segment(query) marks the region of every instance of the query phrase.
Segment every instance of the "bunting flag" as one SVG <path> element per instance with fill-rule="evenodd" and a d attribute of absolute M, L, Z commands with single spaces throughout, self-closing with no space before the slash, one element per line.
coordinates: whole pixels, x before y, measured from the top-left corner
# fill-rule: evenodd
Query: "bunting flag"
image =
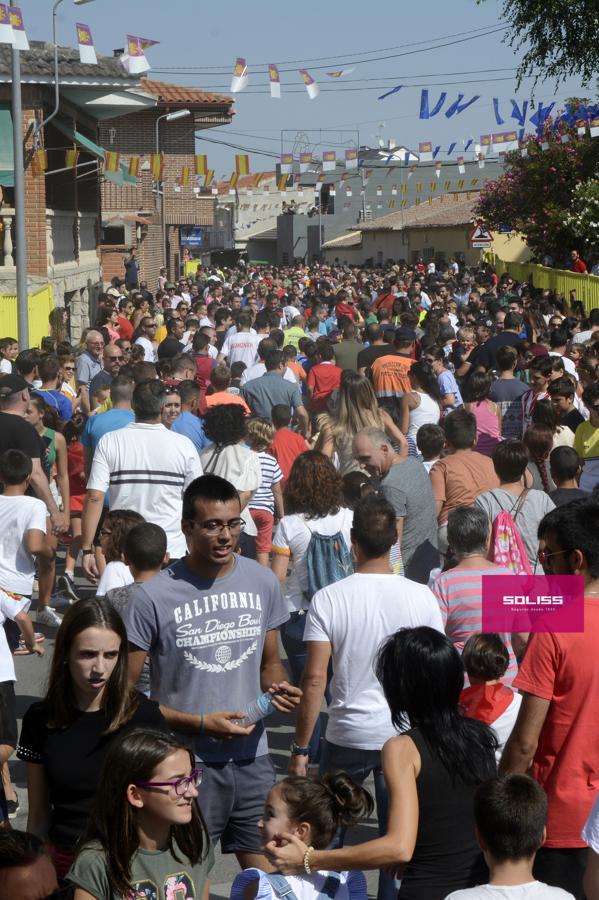
<path fill-rule="evenodd" d="M 430 184 L 430 192 L 433 193 L 436 191 L 436 187 L 437 185 L 436 181 L 432 181 Z"/>
<path fill-rule="evenodd" d="M 346 169 L 357 169 L 359 160 L 358 159 L 358 150 L 355 148 L 351 148 L 346 150 L 345 151 L 345 165 Z"/>
<path fill-rule="evenodd" d="M 152 153 L 150 162 L 152 177 L 153 181 L 157 182 L 162 181 L 164 161 L 163 153 Z"/>
<path fill-rule="evenodd" d="M 347 185 L 346 188 L 346 196 L 349 198 L 351 198 L 353 193 L 351 185 Z"/>
<path fill-rule="evenodd" d="M 417 168 L 416 165 L 412 165 L 410 168 L 410 170 L 407 176 L 408 180 L 413 176 L 416 171 Z"/>
<path fill-rule="evenodd" d="M 237 186 L 239 176 L 237 172 L 233 172 L 230 178 L 229 183 L 229 193 L 234 193 Z"/>
<path fill-rule="evenodd" d="M 505 141 L 505 148 L 506 152 L 510 152 L 518 149 L 518 136 L 517 131 L 513 130 L 504 133 Z"/>
<path fill-rule="evenodd" d="M 464 156 L 458 156 L 457 158 L 458 170 L 459 174 L 465 174 Z"/>
<path fill-rule="evenodd" d="M 577 134 L 582 137 L 586 135 L 586 130 L 587 124 L 585 120 L 579 120 L 576 122 Z"/>
<path fill-rule="evenodd" d="M 381 185 L 377 185 L 376 192 L 377 197 L 382 197 L 383 191 L 382 187 Z"/>
<path fill-rule="evenodd" d="M 277 184 L 278 190 L 282 193 L 286 192 L 287 188 L 288 179 L 287 175 L 281 175 L 278 179 Z"/>
<path fill-rule="evenodd" d="M 475 178 L 471 180 L 471 187 L 476 187 L 477 183 L 478 185 L 478 178 Z"/>
<path fill-rule="evenodd" d="M 422 185 L 419 181 L 416 185 L 416 191 L 419 195 L 422 191 Z"/>
<path fill-rule="evenodd" d="M 213 169 L 206 169 L 204 176 L 204 183 L 203 187 L 207 188 L 211 186 L 214 179 L 214 175 L 215 173 Z"/>
<path fill-rule="evenodd" d="M 10 25 L 13 37 L 12 44 L 16 50 L 25 51 L 29 50 L 29 44 L 25 30 L 23 18 L 20 8 L 15 6 L 9 6 L 8 8 Z"/>
<path fill-rule="evenodd" d="M 318 176 L 317 182 L 320 184 L 324 183 L 326 180 L 326 176 L 322 173 L 321 172 Z"/>
<path fill-rule="evenodd" d="M 405 183 L 403 183 L 401 188 L 402 192 L 402 194 L 406 194 L 407 192 L 407 184 Z"/>
<path fill-rule="evenodd" d="M 127 52 L 120 60 L 129 74 L 139 74 L 149 70 L 150 66 L 144 52 L 145 48 L 159 43 L 151 39 L 147 39 L 137 36 L 131 35 L 127 35 Z"/>
<path fill-rule="evenodd" d="M 543 151 L 547 151 L 549 148 L 549 142 L 545 141 L 542 141 L 540 145 L 540 149 Z"/>
<path fill-rule="evenodd" d="M 461 190 L 464 188 L 465 182 L 463 179 L 460 179 L 457 185 L 459 190 Z"/>
<path fill-rule="evenodd" d="M 527 157 L 528 155 L 528 145 L 526 141 L 521 141 L 519 145 L 520 149 L 521 156 L 523 157 Z"/>
<path fill-rule="evenodd" d="M 190 166 L 184 164 L 181 171 L 180 182 L 181 186 L 188 186 L 190 179 Z"/>
<path fill-rule="evenodd" d="M 246 88 L 249 80 L 247 64 L 245 58 L 237 58 L 236 61 L 232 76 L 230 89 L 231 93 L 235 93 L 240 92 Z"/>
<path fill-rule="evenodd" d="M 325 73 L 330 77 L 333 78 L 340 78 L 350 74 L 355 71 L 355 67 L 350 67 L 345 69 L 337 70 L 330 72 Z"/>
<path fill-rule="evenodd" d="M 213 196 L 217 196 L 219 192 L 219 190 L 216 184 L 213 184 L 211 188 L 211 193 Z"/>
<path fill-rule="evenodd" d="M 293 170 L 293 166 L 294 158 L 292 153 L 283 153 L 280 157 L 280 170 L 281 174 L 291 174 Z"/>
<path fill-rule="evenodd" d="M 336 150 L 329 150 L 327 151 L 323 151 L 322 158 L 322 165 L 323 171 L 331 171 L 335 170 L 336 166 Z"/>
<path fill-rule="evenodd" d="M 120 163 L 120 154 L 115 151 L 110 151 L 104 150 L 104 166 L 106 172 L 118 172 Z"/>
<path fill-rule="evenodd" d="M 303 198 L 304 194 L 303 186 L 299 185 L 297 190 L 297 194 L 298 198 Z"/>
<path fill-rule="evenodd" d="M 450 180 L 446 180 L 444 184 L 444 189 L 446 192 L 449 191 L 451 185 L 451 181 Z"/>
<path fill-rule="evenodd" d="M 320 92 L 318 84 L 306 69 L 300 69 L 299 72 L 302 77 L 302 79 L 309 97 L 312 100 L 317 98 Z"/>
<path fill-rule="evenodd" d="M 336 195 L 336 188 L 334 184 L 333 183 L 330 187 L 329 192 L 329 196 L 331 197 L 335 197 Z"/>
<path fill-rule="evenodd" d="M 11 26 L 8 5 L 0 3 L 0 43 L 7 43 L 13 45 L 14 43 L 14 38 L 13 31 Z"/>
<path fill-rule="evenodd" d="M 76 147 L 66 149 L 65 158 L 65 168 L 75 168 L 77 164 L 78 156 L 79 152 Z"/>
<path fill-rule="evenodd" d="M 441 163 L 437 163 L 435 166 L 435 174 L 437 179 L 439 179 L 441 173 L 441 169 L 442 169 Z"/>
<path fill-rule="evenodd" d="M 271 63 L 268 67 L 271 99 L 281 99 L 281 86 L 279 70 L 277 65 Z"/>
<path fill-rule="evenodd" d="M 420 162 L 425 162 L 433 160 L 433 149 L 432 142 L 423 142 L 419 144 L 419 156 Z"/>
<path fill-rule="evenodd" d="M 434 198 L 430 197 L 428 199 L 428 204 L 431 205 L 432 205 L 433 199 Z"/>
<path fill-rule="evenodd" d="M 312 161 L 312 152 L 301 152 L 299 159 L 299 169 L 300 173 L 306 173 L 309 169 L 309 167 Z"/>
<path fill-rule="evenodd" d="M 599 137 L 599 117 L 596 117 L 591 119 L 589 123 L 590 133 L 590 137 Z"/>
<path fill-rule="evenodd" d="M 479 153 L 477 154 L 478 158 L 478 167 L 481 169 L 485 167 L 485 154 L 483 153 Z"/>
<path fill-rule="evenodd" d="M 396 203 L 395 199 L 390 199 L 388 203 L 388 208 L 391 208 L 389 209 L 395 208 Z"/>
<path fill-rule="evenodd" d="M 40 148 L 34 152 L 31 162 L 32 168 L 32 173 L 36 178 L 42 175 L 47 171 L 48 163 L 47 150 Z"/>
<path fill-rule="evenodd" d="M 257 188 L 260 184 L 262 176 L 262 173 L 256 173 L 253 178 L 251 184 L 252 188 Z"/>
<path fill-rule="evenodd" d="M 420 197 L 416 197 L 415 200 L 415 205 L 418 206 L 421 204 L 421 199 Z"/>
<path fill-rule="evenodd" d="M 80 62 L 83 64 L 97 64 L 97 59 L 90 27 L 81 23 L 76 23 L 76 27 Z"/>
<path fill-rule="evenodd" d="M 140 157 L 131 157 L 129 164 L 129 175 L 136 178 L 139 177 L 140 171 L 140 164 L 141 162 Z"/>
<path fill-rule="evenodd" d="M 491 147 L 492 143 L 492 134 L 480 135 L 480 147 L 479 156 L 481 153 L 485 156 Z"/>
<path fill-rule="evenodd" d="M 397 194 L 397 185 L 395 184 L 394 183 L 391 187 L 391 194 L 392 196 L 396 196 Z"/>
<path fill-rule="evenodd" d="M 207 155 L 203 154 L 194 156 L 194 174 L 197 176 L 206 176 L 208 169 L 208 164 Z"/>
<path fill-rule="evenodd" d="M 408 203 L 407 199 L 402 199 L 401 204 L 401 208 L 406 208 Z"/>
<path fill-rule="evenodd" d="M 237 154 L 235 157 L 236 169 L 236 173 L 241 176 L 250 174 L 250 170 L 249 157 L 247 154 Z"/>

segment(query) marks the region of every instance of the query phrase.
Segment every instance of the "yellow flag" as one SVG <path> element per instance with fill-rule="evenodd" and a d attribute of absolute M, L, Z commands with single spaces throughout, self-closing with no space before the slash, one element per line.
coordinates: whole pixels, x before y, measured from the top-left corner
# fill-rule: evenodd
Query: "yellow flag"
<path fill-rule="evenodd" d="M 190 174 L 190 166 L 183 166 L 181 172 L 180 185 L 185 186 L 189 184 Z"/>
<path fill-rule="evenodd" d="M 78 154 L 78 149 L 74 147 L 66 150 L 65 159 L 65 168 L 75 168 L 77 164 Z"/>
<path fill-rule="evenodd" d="M 153 153 L 151 156 L 151 167 L 152 179 L 157 182 L 162 180 L 163 174 L 164 158 L 162 153 Z"/>
<path fill-rule="evenodd" d="M 235 156 L 236 164 L 236 173 L 241 176 L 248 175 L 250 171 L 249 160 L 249 156 L 246 154 L 238 154 Z"/>
<path fill-rule="evenodd" d="M 207 155 L 201 154 L 203 155 L 195 155 L 194 160 L 194 174 L 198 176 L 205 176 L 208 170 L 208 166 Z"/>
<path fill-rule="evenodd" d="M 105 170 L 108 172 L 115 172 L 119 171 L 120 155 L 117 151 L 110 151 L 104 150 L 104 156 Z"/>

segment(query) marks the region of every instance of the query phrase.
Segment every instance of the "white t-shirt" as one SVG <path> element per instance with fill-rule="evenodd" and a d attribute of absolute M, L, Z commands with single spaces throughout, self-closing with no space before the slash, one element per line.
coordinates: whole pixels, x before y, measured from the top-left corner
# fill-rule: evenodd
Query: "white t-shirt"
<path fill-rule="evenodd" d="M 599 794 L 597 794 L 594 804 L 582 832 L 582 838 L 594 852 L 599 854 Z"/>
<path fill-rule="evenodd" d="M 525 884 L 505 886 L 488 884 L 453 892 L 444 899 L 446 900 L 574 900 L 574 896 L 560 888 L 551 886 L 538 881 L 533 881 Z"/>
<path fill-rule="evenodd" d="M 48 515 L 46 505 L 39 499 L 26 496 L 10 496 L 0 495 L 0 588 L 31 598 L 35 571 L 35 558 L 26 550 L 25 539 L 28 530 L 38 530 L 46 534 L 46 519 Z"/>
<path fill-rule="evenodd" d="M 5 621 L 9 620 L 13 621 L 18 613 L 23 612 L 28 612 L 31 603 L 30 599 L 19 601 L 0 590 L 0 682 L 13 681 L 17 681 L 15 672 L 13 656 L 9 649 L 5 631 L 3 627 Z"/>
<path fill-rule="evenodd" d="M 343 535 L 348 551 L 352 548 L 350 535 L 353 519 L 353 511 L 342 507 L 337 513 L 316 519 L 308 519 L 302 514 L 285 515 L 279 522 L 273 541 L 273 551 L 292 558 L 293 569 L 287 580 L 284 593 L 291 613 L 308 607 L 308 603 L 304 601 L 303 594 L 308 588 L 308 575 L 306 555 L 312 533 L 331 536 L 339 532 Z"/>
<path fill-rule="evenodd" d="M 266 370 L 266 366 L 263 362 L 259 362 L 245 369 L 241 376 L 240 385 L 242 387 L 248 382 L 265 374 Z M 297 378 L 293 371 L 288 367 L 287 367 L 283 376 L 285 380 L 295 384 L 297 383 Z"/>
<path fill-rule="evenodd" d="M 221 351 L 222 355 L 226 357 L 230 367 L 235 362 L 244 362 L 247 367 L 253 366 L 258 360 L 258 354 L 257 349 L 264 335 L 259 335 L 248 332 L 239 332 L 226 338 L 223 344 Z"/>
<path fill-rule="evenodd" d="M 564 365 L 565 372 L 573 376 L 578 380 L 578 376 L 576 368 L 574 362 L 568 358 L 557 352 L 553 351 L 549 351 L 548 355 L 561 358 Z"/>
<path fill-rule="evenodd" d="M 511 703 L 504 711 L 491 725 L 498 741 L 498 747 L 496 751 L 496 758 L 498 764 L 500 760 L 503 750 L 516 722 L 522 700 L 522 695 L 518 693 L 514 693 Z"/>
<path fill-rule="evenodd" d="M 345 747 L 380 750 L 385 741 L 396 734 L 382 688 L 375 675 L 373 664 L 376 653 L 384 640 L 403 627 L 429 626 L 443 633 L 443 622 L 436 599 L 428 588 L 398 575 L 388 574 L 361 574 L 357 573 L 317 592 L 312 599 L 306 618 L 304 641 L 330 642 L 332 649 L 333 676 L 330 687 L 331 701 L 328 707 L 329 716 L 326 737 L 329 742 Z"/>
<path fill-rule="evenodd" d="M 167 547 L 172 559 L 180 559 L 187 551 L 186 541 L 181 529 L 182 499 L 184 490 L 196 478 L 202 475 L 202 469 L 196 448 L 188 437 L 168 430 L 163 424 L 132 423 L 124 428 L 104 435 L 97 445 L 87 486 L 88 490 L 108 491 L 110 509 L 134 509 L 148 521 L 160 525 L 167 534 Z"/>
<path fill-rule="evenodd" d="M 157 359 L 157 352 L 154 346 L 150 340 L 144 336 L 140 336 L 135 340 L 135 344 L 141 346 L 144 350 L 144 362 L 156 363 Z"/>
<path fill-rule="evenodd" d="M 257 454 L 242 444 L 226 445 L 216 456 L 214 444 L 206 448 L 200 454 L 201 462 L 207 473 L 217 475 L 229 481 L 238 491 L 254 493 L 260 486 L 262 478 L 260 462 Z M 242 510 L 241 516 L 245 523 L 243 530 L 247 535 L 257 536 L 257 528 L 247 506 Z"/>
<path fill-rule="evenodd" d="M 118 587 L 126 586 L 133 583 L 134 579 L 128 566 L 123 561 L 112 561 L 107 564 L 101 576 L 96 589 L 96 596 L 101 597 L 105 596 L 108 591 Z"/>
<path fill-rule="evenodd" d="M 12 364 L 9 359 L 4 358 L 0 358 L 0 374 L 11 374 L 13 370 Z"/>

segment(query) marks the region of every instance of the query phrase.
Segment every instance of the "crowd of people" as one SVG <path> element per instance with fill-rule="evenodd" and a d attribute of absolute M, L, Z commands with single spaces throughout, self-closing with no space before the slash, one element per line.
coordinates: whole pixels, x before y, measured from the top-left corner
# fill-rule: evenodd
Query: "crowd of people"
<path fill-rule="evenodd" d="M 94 324 L 71 342 L 67 311 L 55 309 L 40 348 L 24 348 L 11 336 L 0 338 L 0 530 L 0 815 L 6 827 L 20 809 L 8 762 L 14 751 L 27 766 L 28 830 L 0 829 L 0 900 L 71 896 L 78 900 L 177 900 L 208 897 L 216 844 L 240 863 L 232 899 L 364 900 L 366 870 L 379 870 L 378 900 L 599 897 L 599 310 L 497 274 L 489 264 L 468 270 L 455 257 L 447 264 L 240 266 L 223 270 L 199 266 L 194 276 L 171 284 L 163 269 L 153 294 L 130 255 L 125 283 L 116 279 L 98 301 Z M 483 632 L 483 585 L 488 575 L 576 575 L 584 581 L 584 632 Z M 14 655 L 43 654 L 47 628 L 55 637 L 48 681 L 17 727 Z M 285 714 L 294 731 L 287 777 L 277 780 L 265 726 L 273 713 Z M 375 808 L 378 838 L 346 845 L 346 829 L 371 817 Z M 94 590 L 88 598 L 75 579 L 79 568 Z M 363 786 L 372 775 L 374 800 Z"/>

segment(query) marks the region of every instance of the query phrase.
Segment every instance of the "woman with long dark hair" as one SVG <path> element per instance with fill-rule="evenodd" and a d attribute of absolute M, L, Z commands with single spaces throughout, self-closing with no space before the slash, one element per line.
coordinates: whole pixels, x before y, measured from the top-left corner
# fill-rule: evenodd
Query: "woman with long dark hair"
<path fill-rule="evenodd" d="M 495 449 L 502 439 L 502 417 L 501 408 L 494 402 L 490 400 L 489 395 L 493 381 L 489 373 L 476 371 L 471 373 L 462 386 L 462 392 L 464 403 L 464 408 L 475 416 L 477 427 L 477 443 L 474 449 L 478 452 L 491 457 Z"/>
<path fill-rule="evenodd" d="M 25 714 L 16 755 L 26 763 L 29 807 L 27 830 L 50 842 L 52 855 L 58 874 L 62 877 L 71 865 L 77 844 L 86 826 L 98 783 L 100 769 L 112 742 L 125 728 L 139 726 L 167 729 L 158 705 L 138 693 L 129 685 L 127 635 L 121 617 L 110 605 L 96 599 L 80 600 L 68 608 L 57 633 L 46 698 L 31 705 Z"/>
<path fill-rule="evenodd" d="M 473 886 L 486 879 L 481 853 L 475 838 L 473 799 L 476 787 L 496 773 L 495 752 L 498 742 L 489 726 L 460 714 L 459 699 L 464 683 L 464 672 L 460 655 L 446 636 L 428 626 L 400 630 L 382 645 L 376 661 L 376 673 L 390 708 L 392 720 L 397 729 L 408 729 L 384 743 L 382 759 L 384 775 L 389 794 L 388 834 L 369 842 L 334 850 L 311 850 L 293 834 L 283 833 L 267 845 L 267 854 L 279 872 L 292 874 L 303 870 L 305 859 L 310 868 L 339 870 L 395 867 L 402 880 L 397 900 L 441 900 L 453 891 Z"/>
<path fill-rule="evenodd" d="M 208 898 L 208 874 L 214 863 L 214 855 L 197 800 L 203 770 L 196 768 L 192 752 L 175 737 L 156 731 L 137 729 L 112 744 L 103 767 L 95 803 L 81 848 L 67 879 L 75 887 L 74 900 L 112 900 L 116 897 L 127 897 Z"/>
<path fill-rule="evenodd" d="M 415 443 L 418 430 L 423 424 L 438 424 L 441 416 L 441 394 L 437 379 L 430 365 L 425 360 L 420 360 L 412 365 L 409 372 L 409 377 L 412 390 L 401 397 L 401 429 L 404 434 Z"/>

